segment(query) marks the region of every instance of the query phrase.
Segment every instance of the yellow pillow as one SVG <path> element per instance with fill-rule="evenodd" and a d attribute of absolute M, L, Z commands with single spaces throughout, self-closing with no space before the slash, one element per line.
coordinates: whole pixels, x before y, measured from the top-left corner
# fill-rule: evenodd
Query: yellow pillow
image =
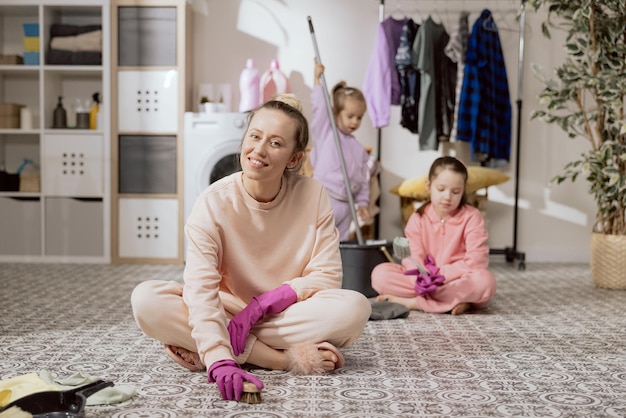
<path fill-rule="evenodd" d="M 466 194 L 471 194 L 480 189 L 503 183 L 509 180 L 509 176 L 498 170 L 479 166 L 467 166 L 468 174 L 468 178 L 466 190 Z M 424 200 L 428 198 L 428 193 L 426 189 L 427 174 L 422 176 L 405 180 L 397 186 L 391 189 L 391 193 L 404 197 L 412 198 L 420 200 Z"/>

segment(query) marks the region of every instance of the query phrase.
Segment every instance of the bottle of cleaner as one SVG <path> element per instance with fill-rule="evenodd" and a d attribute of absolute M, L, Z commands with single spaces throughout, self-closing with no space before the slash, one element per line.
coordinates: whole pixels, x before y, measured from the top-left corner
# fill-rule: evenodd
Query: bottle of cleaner
<path fill-rule="evenodd" d="M 90 110 L 89 115 L 89 129 L 93 130 L 97 129 L 98 121 L 99 107 L 100 103 L 99 92 L 98 94 L 97 92 L 92 95 L 93 103 Z"/>
<path fill-rule="evenodd" d="M 289 93 L 289 86 L 288 79 L 285 74 L 280 71 L 279 63 L 277 59 L 272 59 L 270 67 L 261 77 L 260 82 L 260 90 L 261 102 L 264 103 L 272 98 L 275 94 Z"/>
<path fill-rule="evenodd" d="M 249 58 L 246 62 L 246 66 L 241 73 L 239 80 L 240 95 L 239 112 L 246 112 L 252 110 L 260 104 L 259 95 L 260 78 L 258 70 L 255 67 L 254 59 Z"/>
<path fill-rule="evenodd" d="M 62 96 L 59 96 L 56 108 L 54 109 L 53 116 L 53 128 L 60 128 L 62 129 L 67 128 L 67 114 L 65 108 L 63 107 Z"/>

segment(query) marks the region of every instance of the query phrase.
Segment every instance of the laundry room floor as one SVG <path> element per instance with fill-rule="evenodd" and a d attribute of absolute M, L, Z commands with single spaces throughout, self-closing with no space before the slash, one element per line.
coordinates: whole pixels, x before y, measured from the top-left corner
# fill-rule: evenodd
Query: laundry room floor
<path fill-rule="evenodd" d="M 182 266 L 160 265 L 17 264 L 0 264 L 0 380 L 45 371 L 61 379 L 80 373 L 135 387 L 138 394 L 125 402 L 104 406 L 87 406 L 87 417 L 292 417 L 480 417 L 503 416 L 528 417 L 626 417 L 626 346 L 624 342 L 626 291 L 604 290 L 593 287 L 588 264 L 528 264 L 524 272 L 502 261 L 491 263 L 499 288 L 488 310 L 460 316 L 412 312 L 408 318 L 369 322 L 360 338 L 345 351 L 345 368 L 324 376 L 296 376 L 287 372 L 252 369 L 265 383 L 262 404 L 252 405 L 221 400 L 215 384 L 207 384 L 205 372 L 192 373 L 168 359 L 160 344 L 142 335 L 132 319 L 129 297 L 134 286 L 147 279 L 182 280 Z"/>

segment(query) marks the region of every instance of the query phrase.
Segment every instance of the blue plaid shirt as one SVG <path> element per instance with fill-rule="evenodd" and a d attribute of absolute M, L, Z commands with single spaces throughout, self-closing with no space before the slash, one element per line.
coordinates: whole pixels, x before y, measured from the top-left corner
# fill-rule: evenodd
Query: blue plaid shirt
<path fill-rule="evenodd" d="M 457 140 L 469 142 L 472 153 L 472 159 L 480 161 L 484 164 L 491 160 L 510 160 L 511 131 L 511 105 L 506 70 L 497 27 L 489 10 L 485 8 L 474 24 L 468 41 L 463 83 L 459 101 L 457 120 L 458 125 Z"/>

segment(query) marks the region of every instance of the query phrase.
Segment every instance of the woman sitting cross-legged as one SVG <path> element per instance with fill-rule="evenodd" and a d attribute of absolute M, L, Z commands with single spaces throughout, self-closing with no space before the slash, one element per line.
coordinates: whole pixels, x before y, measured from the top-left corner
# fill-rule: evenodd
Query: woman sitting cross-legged
<path fill-rule="evenodd" d="M 341 288 L 342 272 L 338 235 L 330 202 L 323 185 L 317 181 L 298 174 L 309 138 L 308 124 L 300 109 L 300 102 L 293 96 L 288 95 L 275 98 L 251 111 L 240 154 L 242 170 L 213 183 L 199 196 L 185 225 L 188 248 L 182 282 L 155 280 L 143 282 L 134 289 L 131 299 L 135 319 L 145 334 L 162 342 L 167 353 L 180 364 L 195 372 L 208 367 L 208 381 L 216 382 L 223 399 L 240 400 L 245 380 L 262 389 L 263 384 L 258 377 L 240 368 L 243 363 L 274 370 L 289 370 L 298 374 L 318 374 L 341 368 L 345 360 L 339 349 L 348 346 L 362 333 L 371 311 L 371 304 L 363 294 Z"/>

